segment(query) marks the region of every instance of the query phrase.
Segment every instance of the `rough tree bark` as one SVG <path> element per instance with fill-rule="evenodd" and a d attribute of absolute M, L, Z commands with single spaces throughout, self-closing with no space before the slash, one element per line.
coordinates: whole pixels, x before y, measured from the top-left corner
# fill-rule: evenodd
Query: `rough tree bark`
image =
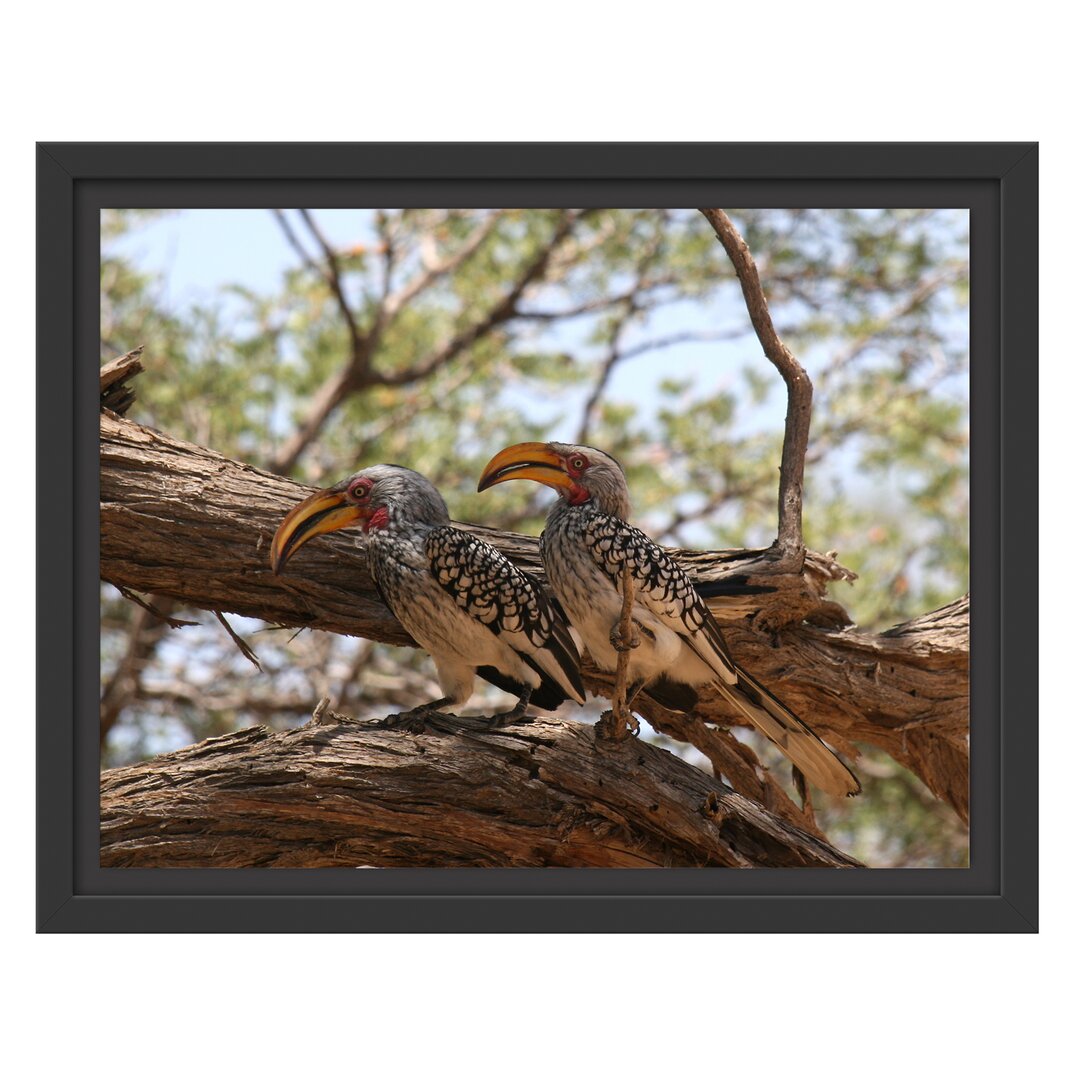
<path fill-rule="evenodd" d="M 497 731 L 468 729 L 456 724 L 420 735 L 377 729 L 319 708 L 309 724 L 279 735 L 254 727 L 103 774 L 101 792 L 101 865 L 109 867 L 542 866 L 635 867 L 695 866 L 850 867 L 858 864 L 809 832 L 789 824 L 668 752 L 632 739 L 619 743 L 598 739 L 589 725 L 536 717 Z"/>
<path fill-rule="evenodd" d="M 377 597 L 361 550 L 350 535 L 330 535 L 300 551 L 281 578 L 270 574 L 267 555 L 270 539 L 285 513 L 309 492 L 307 488 L 141 426 L 103 408 L 101 416 L 101 575 L 118 587 L 170 597 L 187 605 L 252 616 L 285 626 L 305 626 L 405 645 L 411 640 Z M 829 741 L 850 752 L 856 739 L 880 746 L 922 778 L 933 791 L 967 816 L 967 608 L 966 599 L 879 636 L 839 628 L 843 612 L 823 595 L 829 581 L 845 576 L 831 557 L 808 553 L 802 574 L 779 573 L 763 551 L 674 552 L 699 583 L 737 572 L 775 588 L 773 593 L 715 605 L 737 659 L 799 711 Z M 813 831 L 813 816 L 794 804 L 729 733 L 705 724 L 739 722 L 721 702 L 709 699 L 693 719 L 649 707 L 643 710 L 656 728 L 695 743 L 724 775 L 769 811 Z M 482 534 L 522 566 L 541 574 L 536 538 L 467 526 Z M 603 693 L 611 682 L 586 663 L 583 674 L 590 689 Z M 145 841 L 153 844 L 159 821 L 143 818 Z M 134 859 L 130 833 L 126 858 Z M 422 782 L 413 791 L 422 803 Z"/>

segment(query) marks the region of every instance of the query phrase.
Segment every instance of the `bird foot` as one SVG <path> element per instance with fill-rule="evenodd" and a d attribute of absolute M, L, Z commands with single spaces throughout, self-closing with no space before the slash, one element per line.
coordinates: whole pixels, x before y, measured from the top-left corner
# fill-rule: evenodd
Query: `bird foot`
<path fill-rule="evenodd" d="M 516 723 L 531 723 L 530 719 L 524 716 L 524 709 L 515 709 L 490 716 L 461 716 L 424 706 L 420 706 L 406 712 L 391 715 L 374 722 L 371 727 L 382 730 L 401 730 L 416 735 L 438 733 L 454 735 L 464 732 L 481 732 L 504 727 Z"/>
<path fill-rule="evenodd" d="M 641 640 L 633 624 L 631 624 L 629 638 L 624 638 L 622 634 L 620 625 L 616 624 L 612 629 L 609 635 L 609 640 L 613 648 L 618 652 L 627 652 L 639 647 Z"/>
<path fill-rule="evenodd" d="M 517 723 L 531 723 L 532 719 L 526 716 L 524 708 L 516 708 L 505 712 L 488 716 L 472 718 L 483 722 L 487 728 L 501 728 Z"/>
<path fill-rule="evenodd" d="M 608 741 L 620 742 L 630 737 L 639 735 L 640 725 L 636 717 L 632 713 L 626 712 L 621 718 L 613 709 L 604 711 L 601 715 L 595 726 L 597 738 Z"/>
<path fill-rule="evenodd" d="M 403 730 L 413 734 L 423 734 L 431 730 L 445 730 L 449 723 L 462 719 L 454 714 L 447 713 L 425 706 L 419 706 L 405 712 L 389 715 L 373 723 L 373 728 L 387 730 Z"/>

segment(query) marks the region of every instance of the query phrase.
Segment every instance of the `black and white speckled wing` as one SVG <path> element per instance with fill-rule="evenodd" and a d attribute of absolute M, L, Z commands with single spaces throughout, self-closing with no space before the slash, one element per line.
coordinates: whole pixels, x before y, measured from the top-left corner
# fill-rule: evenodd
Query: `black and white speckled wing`
<path fill-rule="evenodd" d="M 426 538 L 426 552 L 434 579 L 454 600 L 456 604 L 512 648 L 543 677 L 551 678 L 570 697 L 584 704 L 585 692 L 579 669 L 580 658 L 567 624 L 535 579 L 521 570 L 485 541 L 452 526 L 441 526 L 431 531 Z"/>
<path fill-rule="evenodd" d="M 599 513 L 590 516 L 583 528 L 582 536 L 585 549 L 611 580 L 617 590 L 621 589 L 620 577 L 624 568 L 629 568 L 635 592 L 635 599 L 672 630 L 678 633 L 723 682 L 733 685 L 738 682 L 738 671 L 725 643 L 719 626 L 689 577 L 668 553 L 640 530 L 613 516 Z"/>
<path fill-rule="evenodd" d="M 585 549 L 619 590 L 622 568 L 629 567 L 635 589 L 635 599 L 672 630 L 717 674 L 719 692 L 782 750 L 812 782 L 835 795 L 855 795 L 860 789 L 858 780 L 809 727 L 754 678 L 736 665 L 726 647 L 718 624 L 688 576 L 670 555 L 641 531 L 610 515 L 594 514 L 585 522 L 582 534 Z"/>

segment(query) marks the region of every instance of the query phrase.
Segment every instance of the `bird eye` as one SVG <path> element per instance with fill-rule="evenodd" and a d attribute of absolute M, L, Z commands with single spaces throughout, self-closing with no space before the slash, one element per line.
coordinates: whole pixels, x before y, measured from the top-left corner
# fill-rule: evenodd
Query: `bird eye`
<path fill-rule="evenodd" d="M 580 472 L 584 470 L 587 464 L 586 460 L 582 455 L 578 455 L 571 458 L 569 463 L 572 469 L 576 472 Z"/>
<path fill-rule="evenodd" d="M 361 501 L 369 495 L 370 491 L 370 484 L 366 481 L 360 481 L 351 487 L 349 491 L 350 496 L 357 501 Z"/>

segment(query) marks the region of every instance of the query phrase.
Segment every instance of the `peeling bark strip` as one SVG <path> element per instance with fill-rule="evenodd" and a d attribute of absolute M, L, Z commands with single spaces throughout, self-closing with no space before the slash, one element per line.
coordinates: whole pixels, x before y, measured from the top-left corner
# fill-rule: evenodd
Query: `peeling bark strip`
<path fill-rule="evenodd" d="M 412 641 L 377 596 L 364 556 L 348 533 L 330 534 L 300 550 L 280 578 L 270 574 L 268 544 L 281 520 L 311 489 L 137 425 L 104 410 L 101 415 L 101 577 L 114 585 L 168 597 L 196 607 L 251 616 L 292 627 L 305 626 L 397 644 Z M 916 774 L 966 820 L 968 801 L 968 608 L 966 598 L 879 636 L 834 628 L 844 623 L 842 608 L 823 598 L 829 581 L 850 576 L 829 557 L 808 552 L 802 574 L 782 573 L 761 551 L 673 552 L 697 584 L 738 573 L 775 588 L 775 593 L 710 601 L 738 662 L 769 687 L 834 746 L 851 756 L 855 740 L 882 748 Z M 761 779 L 742 753 L 700 721 L 734 725 L 742 719 L 723 703 L 704 696 L 696 718 L 677 717 L 649 705 L 641 709 L 655 727 L 692 742 L 755 798 L 789 819 L 813 826 L 770 776 Z M 536 538 L 468 526 L 520 565 L 542 577 Z M 603 692 L 612 684 L 586 662 L 583 673 L 588 689 Z"/>
<path fill-rule="evenodd" d="M 283 734 L 250 728 L 102 775 L 100 864 L 104 867 L 398 867 L 449 866 L 698 867 L 850 867 L 860 865 L 828 844 L 777 817 L 666 751 L 631 739 L 617 744 L 597 740 L 591 726 L 543 717 L 495 731 L 411 734 L 382 730 L 318 709 L 311 723 Z"/>
<path fill-rule="evenodd" d="M 100 399 L 103 406 L 120 415 L 124 414 L 135 399 L 135 392 L 126 385 L 126 380 L 134 377 L 144 370 L 141 360 L 143 346 L 139 347 L 103 365 L 100 370 Z"/>

